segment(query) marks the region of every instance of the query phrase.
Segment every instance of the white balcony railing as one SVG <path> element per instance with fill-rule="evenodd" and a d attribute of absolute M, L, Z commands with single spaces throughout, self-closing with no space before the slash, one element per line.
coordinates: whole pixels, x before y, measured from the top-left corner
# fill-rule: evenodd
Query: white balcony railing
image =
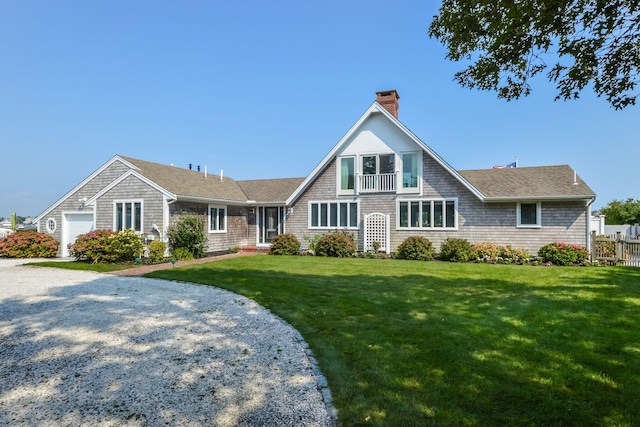
<path fill-rule="evenodd" d="M 357 180 L 358 186 L 357 190 L 360 194 L 371 193 L 375 193 L 396 192 L 396 173 L 388 173 L 386 174 L 372 174 L 358 175 Z"/>

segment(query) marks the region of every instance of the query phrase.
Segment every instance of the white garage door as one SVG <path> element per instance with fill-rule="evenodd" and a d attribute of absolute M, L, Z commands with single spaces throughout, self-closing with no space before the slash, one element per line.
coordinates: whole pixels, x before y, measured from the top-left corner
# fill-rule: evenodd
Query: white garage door
<path fill-rule="evenodd" d="M 69 244 L 74 243 L 78 235 L 86 233 L 94 230 L 94 217 L 93 213 L 63 213 L 62 248 L 62 257 L 69 257 L 69 252 L 67 246 Z"/>

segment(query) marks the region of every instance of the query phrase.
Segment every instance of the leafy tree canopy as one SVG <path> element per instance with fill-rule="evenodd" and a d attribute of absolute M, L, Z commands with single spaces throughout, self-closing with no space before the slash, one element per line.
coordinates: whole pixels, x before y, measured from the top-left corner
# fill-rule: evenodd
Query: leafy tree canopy
<path fill-rule="evenodd" d="M 604 96 L 613 108 L 620 109 L 635 104 L 638 93 L 633 91 L 639 82 L 640 54 L 640 0 L 443 0 L 441 8 L 430 25 L 429 34 L 444 44 L 447 49 L 447 58 L 455 61 L 470 60 L 474 63 L 467 68 L 455 74 L 455 81 L 465 87 L 497 91 L 498 97 L 510 100 L 530 94 L 529 80 L 549 67 L 545 60 L 548 54 L 556 63 L 547 70 L 547 78 L 558 86 L 556 100 L 578 99 L 581 91 L 590 83 L 598 97 Z"/>
<path fill-rule="evenodd" d="M 600 209 L 600 213 L 606 216 L 605 220 L 606 224 L 613 225 L 632 224 L 640 223 L 640 200 L 636 200 L 629 198 L 624 201 L 617 200 L 615 199 L 607 204 L 606 206 Z"/>

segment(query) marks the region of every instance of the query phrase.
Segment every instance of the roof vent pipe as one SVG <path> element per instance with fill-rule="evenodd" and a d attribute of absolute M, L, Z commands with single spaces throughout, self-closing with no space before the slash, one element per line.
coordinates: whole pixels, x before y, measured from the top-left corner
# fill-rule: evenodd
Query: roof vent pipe
<path fill-rule="evenodd" d="M 220 175 L 220 181 L 223 181 L 223 171 L 221 168 Z"/>
<path fill-rule="evenodd" d="M 204 171 L 204 175 L 206 179 L 207 177 L 207 167 L 205 164 Z"/>
<path fill-rule="evenodd" d="M 573 185 L 577 185 L 578 184 L 577 181 L 577 174 L 575 170 L 573 172 Z"/>
<path fill-rule="evenodd" d="M 193 164 L 189 163 L 189 170 L 192 170 L 192 165 Z"/>

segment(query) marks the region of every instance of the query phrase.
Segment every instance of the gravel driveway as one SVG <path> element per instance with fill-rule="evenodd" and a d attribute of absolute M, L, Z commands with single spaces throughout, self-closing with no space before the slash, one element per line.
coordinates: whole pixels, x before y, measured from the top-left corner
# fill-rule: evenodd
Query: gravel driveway
<path fill-rule="evenodd" d="M 318 371 L 311 363 L 297 332 L 251 300 L 223 290 L 202 286 L 142 278 L 120 277 L 89 272 L 22 266 L 11 260 L 0 260 L 0 425 L 15 426 L 155 426 L 159 425 L 186 426 L 335 426 L 332 408 L 327 409 L 322 393 L 330 400 L 326 390 L 318 388 Z"/>

